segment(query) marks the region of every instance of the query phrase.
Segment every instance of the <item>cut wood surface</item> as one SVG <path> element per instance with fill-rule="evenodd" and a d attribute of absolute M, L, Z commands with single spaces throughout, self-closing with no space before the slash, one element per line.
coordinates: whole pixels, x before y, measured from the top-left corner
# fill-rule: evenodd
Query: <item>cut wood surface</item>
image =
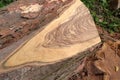
<path fill-rule="evenodd" d="M 24 3 L 23 4 L 24 0 L 20 0 L 19 0 L 11 4 L 5 9 L 1 10 L 2 14 L 1 12 L 0 19 L 0 43 L 1 47 L 0 54 L 0 71 L 1 73 L 15 69 L 16 69 L 27 66 L 35 66 L 35 65 L 39 66 L 43 65 L 54 64 L 57 62 L 61 62 L 78 54 L 78 53 L 82 55 L 81 51 L 82 52 L 95 45 L 101 42 L 101 41 L 94 23 L 89 11 L 81 1 L 77 0 L 50 0 L 46 1 L 42 0 L 38 2 L 38 0 L 34 0 L 28 1 L 30 0 L 25 0 L 28 3 Z M 6 11 L 4 12 L 4 10 L 8 10 Z"/>

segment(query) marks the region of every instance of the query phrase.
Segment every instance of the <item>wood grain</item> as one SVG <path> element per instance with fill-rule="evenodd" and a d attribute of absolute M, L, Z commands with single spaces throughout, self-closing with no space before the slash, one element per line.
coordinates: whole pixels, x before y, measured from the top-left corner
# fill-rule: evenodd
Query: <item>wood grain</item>
<path fill-rule="evenodd" d="M 9 54 L 5 59 L 1 61 L 0 68 L 0 72 L 8 71 L 11 69 L 16 69 L 16 68 L 28 65 L 44 65 L 56 63 L 76 55 L 97 44 L 101 42 L 101 41 L 96 28 L 93 20 L 91 16 L 89 11 L 81 1 L 77 0 L 74 0 L 70 3 L 72 3 L 67 9 L 62 12 L 60 16 L 49 23 L 45 26 L 44 26 L 45 28 L 40 31 L 35 35 L 31 38 L 26 40 L 19 46 L 14 51 L 10 52 L 10 56 Z"/>

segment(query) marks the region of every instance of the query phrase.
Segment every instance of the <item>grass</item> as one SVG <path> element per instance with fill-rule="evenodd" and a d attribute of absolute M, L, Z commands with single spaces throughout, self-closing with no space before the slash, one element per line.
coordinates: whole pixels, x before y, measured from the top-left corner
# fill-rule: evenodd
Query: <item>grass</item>
<path fill-rule="evenodd" d="M 84 3 L 89 9 L 93 17 L 96 24 L 102 27 L 107 30 L 107 31 L 111 33 L 114 32 L 120 32 L 120 9 L 111 11 L 109 8 L 109 4 L 108 6 L 110 0 L 82 0 Z M 15 0 L 1 0 L 0 3 L 0 7 L 3 7 L 14 1 Z"/>
<path fill-rule="evenodd" d="M 107 30 L 107 31 L 111 33 L 114 32 L 120 32 L 120 9 L 116 10 L 110 10 L 109 1 L 111 0 L 106 1 L 108 0 L 82 0 L 84 3 L 89 9 L 93 17 L 96 24 L 102 27 Z"/>

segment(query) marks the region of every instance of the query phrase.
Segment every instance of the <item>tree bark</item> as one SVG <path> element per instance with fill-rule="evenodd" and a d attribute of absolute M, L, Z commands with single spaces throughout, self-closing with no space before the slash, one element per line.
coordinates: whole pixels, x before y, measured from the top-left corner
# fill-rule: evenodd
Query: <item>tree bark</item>
<path fill-rule="evenodd" d="M 120 7 L 120 0 L 110 0 L 110 8 L 113 9 L 119 9 Z"/>
<path fill-rule="evenodd" d="M 81 1 L 77 0 L 18 0 L 0 11 L 0 65 L 0 79 L 5 79 L 7 78 L 11 80 L 60 80 L 62 79 L 69 74 L 70 70 L 73 70 L 77 65 L 82 58 L 89 54 L 89 53 L 88 49 L 100 43 L 101 41 L 94 23 L 89 11 Z M 69 66 L 72 65 L 74 66 Z"/>

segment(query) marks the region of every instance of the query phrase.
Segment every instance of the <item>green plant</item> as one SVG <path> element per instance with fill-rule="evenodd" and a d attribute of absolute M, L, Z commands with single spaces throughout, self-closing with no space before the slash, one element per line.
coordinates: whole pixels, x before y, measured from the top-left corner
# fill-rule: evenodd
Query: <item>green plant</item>
<path fill-rule="evenodd" d="M 0 7 L 3 7 L 14 1 L 15 0 L 0 0 Z"/>
<path fill-rule="evenodd" d="M 111 7 L 109 5 L 109 1 L 111 0 L 82 0 L 84 3 L 89 9 L 93 17 L 96 24 L 99 25 L 105 29 L 109 32 L 120 32 L 120 17 L 118 16 L 120 16 L 119 12 L 120 14 L 120 9 L 111 11 L 109 7 Z"/>

